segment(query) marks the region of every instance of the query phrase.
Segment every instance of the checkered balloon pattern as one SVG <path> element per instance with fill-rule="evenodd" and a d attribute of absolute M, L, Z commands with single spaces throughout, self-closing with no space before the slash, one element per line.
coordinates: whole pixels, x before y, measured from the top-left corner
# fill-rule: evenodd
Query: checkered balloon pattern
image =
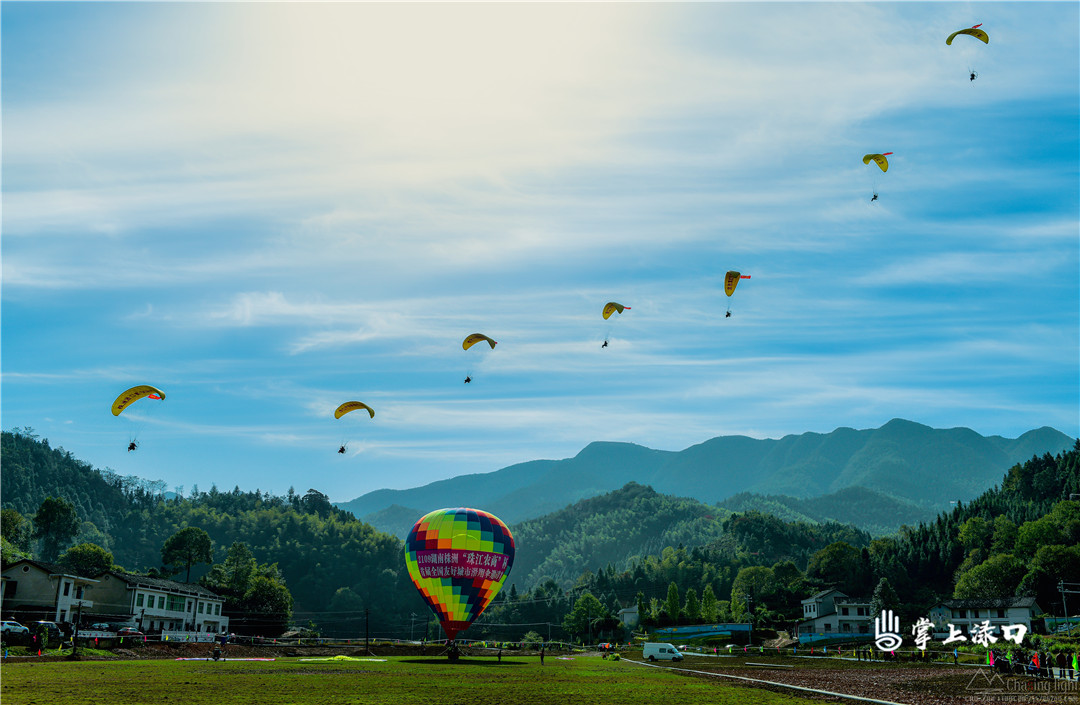
<path fill-rule="evenodd" d="M 512 566 L 515 550 L 514 539 L 508 528 L 500 519 L 485 511 L 468 508 L 439 509 L 429 513 L 416 522 L 405 542 L 406 564 L 412 580 L 451 640 L 481 614 L 501 588 Z"/>

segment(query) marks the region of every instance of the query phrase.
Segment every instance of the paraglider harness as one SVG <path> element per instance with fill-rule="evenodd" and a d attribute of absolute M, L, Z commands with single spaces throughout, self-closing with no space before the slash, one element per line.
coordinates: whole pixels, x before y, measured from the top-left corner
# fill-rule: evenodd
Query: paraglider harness
<path fill-rule="evenodd" d="M 225 659 L 225 653 L 221 646 L 216 643 L 214 647 L 210 653 L 210 657 L 213 661 L 217 661 Z"/>

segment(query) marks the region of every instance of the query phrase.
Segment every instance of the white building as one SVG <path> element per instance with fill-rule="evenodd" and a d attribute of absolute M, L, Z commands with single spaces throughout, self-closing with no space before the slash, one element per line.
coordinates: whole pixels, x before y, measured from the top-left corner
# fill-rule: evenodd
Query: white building
<path fill-rule="evenodd" d="M 944 600 L 930 610 L 929 620 L 934 624 L 934 638 L 946 637 L 950 636 L 949 623 L 966 635 L 970 635 L 972 626 L 982 624 L 988 621 L 991 627 L 997 627 L 995 634 L 1000 635 L 1002 626 L 1024 625 L 1029 634 L 1036 623 L 1036 619 L 1043 611 L 1037 604 L 1034 597 L 1012 597 L 993 599 L 962 599 Z"/>
<path fill-rule="evenodd" d="M 828 589 L 820 592 L 802 601 L 803 619 L 798 625 L 799 640 L 803 643 L 820 640 L 841 640 L 847 637 L 857 639 L 866 638 L 872 635 L 873 617 L 870 612 L 870 601 L 865 599 L 851 598 L 838 589 Z"/>

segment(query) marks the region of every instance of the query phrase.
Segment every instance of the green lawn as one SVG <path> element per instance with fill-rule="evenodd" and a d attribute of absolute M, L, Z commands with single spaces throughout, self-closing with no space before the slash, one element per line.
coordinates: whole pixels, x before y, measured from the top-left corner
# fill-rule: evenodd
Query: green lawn
<path fill-rule="evenodd" d="M 443 658 L 390 657 L 387 661 L 312 663 L 289 657 L 273 662 L 210 662 L 162 660 L 5 663 L 0 669 L 0 699 L 6 705 L 124 705 L 174 702 L 186 705 L 249 704 L 399 705 L 406 703 L 480 705 L 526 704 L 531 705 L 570 705 L 578 703 L 697 705 L 704 702 L 746 705 L 787 705 L 821 703 L 800 697 L 735 686 L 586 655 L 564 660 L 549 656 L 542 667 L 536 657 L 504 657 L 500 664 L 493 658 L 466 658 L 452 665 Z"/>

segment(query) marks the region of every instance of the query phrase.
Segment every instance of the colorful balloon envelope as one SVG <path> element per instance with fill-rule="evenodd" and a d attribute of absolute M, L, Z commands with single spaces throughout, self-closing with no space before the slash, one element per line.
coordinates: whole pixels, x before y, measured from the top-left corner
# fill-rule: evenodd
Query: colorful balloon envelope
<path fill-rule="evenodd" d="M 451 640 L 480 616 L 503 585 L 513 563 L 515 546 L 512 534 L 502 521 L 488 512 L 469 508 L 448 508 L 430 512 L 416 522 L 405 541 L 406 565 L 413 582 Z"/>

